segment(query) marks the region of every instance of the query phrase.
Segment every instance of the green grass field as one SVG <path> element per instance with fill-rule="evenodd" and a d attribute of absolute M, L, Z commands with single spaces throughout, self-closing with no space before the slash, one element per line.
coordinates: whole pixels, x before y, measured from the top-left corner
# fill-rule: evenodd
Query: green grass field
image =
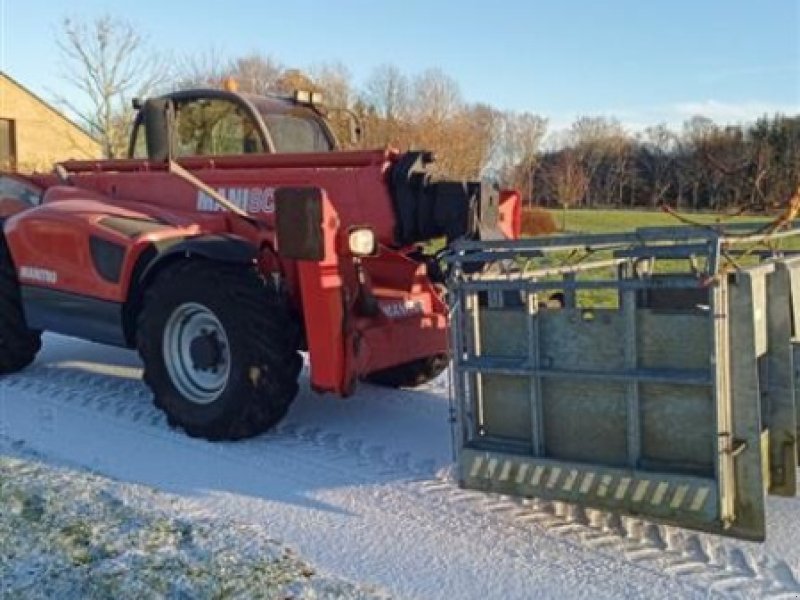
<path fill-rule="evenodd" d="M 586 209 L 561 211 L 556 209 L 547 211 L 553 218 L 557 227 L 565 233 L 602 233 L 628 231 L 641 227 L 654 227 L 687 226 L 674 216 L 661 211 L 633 210 L 598 210 Z M 715 213 L 681 213 L 694 222 L 705 224 L 719 224 L 739 222 L 766 222 L 769 218 L 749 215 L 732 217 Z M 441 238 L 430 242 L 424 247 L 428 253 L 434 253 L 444 246 L 445 240 Z M 800 247 L 800 239 L 796 242 L 784 242 L 784 247 Z"/>
<path fill-rule="evenodd" d="M 653 227 L 688 226 L 674 216 L 661 211 L 629 210 L 588 210 L 582 209 L 563 212 L 559 210 L 548 211 L 560 229 L 564 223 L 564 233 L 575 234 L 603 233 L 629 231 L 641 227 Z M 551 253 L 527 265 L 528 269 L 555 267 L 588 262 L 612 257 L 612 251 L 604 250 L 587 255 L 584 251 Z M 699 224 L 720 224 L 741 222 L 764 223 L 770 221 L 769 217 L 748 215 L 735 217 L 711 213 L 681 213 L 686 217 Z M 578 293 L 578 305 L 584 307 L 617 307 L 617 294 L 611 290 L 598 290 L 583 290 Z M 662 260 L 655 265 L 656 272 L 683 270 L 688 268 L 686 261 Z M 613 267 L 598 272 L 579 274 L 578 279 L 587 279 L 596 278 L 602 274 L 603 278 L 614 279 L 616 275 Z M 783 250 L 800 249 L 800 239 L 788 239 L 774 242 L 775 247 Z M 443 238 L 428 243 L 425 250 L 431 254 L 443 247 L 445 242 Z M 745 266 L 758 262 L 757 256 L 752 255 L 738 261 Z M 546 277 L 543 279 L 558 279 L 558 277 Z"/>
<path fill-rule="evenodd" d="M 642 227 L 684 227 L 691 226 L 672 215 L 661 211 L 631 210 L 569 210 L 565 212 L 558 210 L 549 211 L 560 230 L 564 223 L 564 233 L 603 233 L 629 231 Z M 755 227 L 772 221 L 776 216 L 750 215 L 734 216 L 716 213 L 680 213 L 682 217 L 688 218 L 694 223 L 706 225 L 722 225 L 736 223 L 753 223 Z M 800 250 L 800 236 L 774 241 L 774 247 L 785 250 Z"/>
<path fill-rule="evenodd" d="M 554 210 L 550 212 L 560 229 L 564 223 L 563 229 L 567 232 L 576 233 L 596 233 L 622 231 L 628 231 L 639 227 L 686 226 L 675 217 L 662 211 L 628 210 L 581 210 L 567 210 L 565 214 L 562 210 Z M 705 224 L 713 224 L 739 222 L 765 222 L 765 217 L 743 216 L 733 217 L 712 213 L 692 213 L 684 215 L 694 221 Z"/>
<path fill-rule="evenodd" d="M 603 233 L 629 231 L 642 227 L 684 227 L 689 226 L 671 214 L 660 211 L 599 210 L 569 210 L 565 212 L 554 210 L 550 212 L 559 228 L 563 228 L 566 234 Z M 613 253 L 608 250 L 587 254 L 582 251 L 552 253 L 531 263 L 528 268 L 555 267 L 611 258 Z M 614 290 L 580 290 L 577 294 L 578 307 L 618 307 L 618 295 Z M 764 223 L 768 221 L 768 217 L 747 215 L 736 217 L 711 213 L 693 214 L 682 214 L 695 223 L 706 225 L 747 222 L 754 223 Z M 688 272 L 689 266 L 686 260 L 660 260 L 654 266 L 656 272 Z M 579 274 L 577 279 L 615 279 L 615 268 L 601 268 L 601 269 Z M 776 243 L 776 247 L 785 249 L 800 248 L 800 240 L 785 240 Z M 746 256 L 740 263 L 744 265 L 755 264 L 759 259 L 755 256 Z M 561 279 L 558 277 L 545 277 L 544 279 Z"/>

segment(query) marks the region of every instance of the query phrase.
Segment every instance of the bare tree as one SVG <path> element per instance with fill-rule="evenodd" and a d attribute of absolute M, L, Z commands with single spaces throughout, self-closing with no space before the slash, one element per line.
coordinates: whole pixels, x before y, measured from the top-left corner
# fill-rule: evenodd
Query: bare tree
<path fill-rule="evenodd" d="M 505 181 L 513 187 L 521 191 L 522 197 L 532 203 L 533 191 L 533 178 L 540 154 L 540 146 L 547 130 L 547 120 L 537 115 L 526 112 L 518 113 L 509 111 L 503 114 L 499 141 L 496 148 L 500 155 L 499 164 L 499 169 Z"/>
<path fill-rule="evenodd" d="M 552 165 L 547 174 L 547 178 L 559 204 L 562 208 L 562 230 L 566 230 L 566 217 L 568 207 L 578 204 L 586 194 L 589 187 L 590 181 L 585 169 L 575 151 L 570 148 L 563 151 L 556 163 Z"/>
<path fill-rule="evenodd" d="M 663 123 L 656 126 L 646 128 L 644 133 L 645 137 L 639 153 L 639 163 L 646 173 L 651 188 L 650 201 L 651 208 L 656 208 L 663 200 L 673 184 L 672 179 L 674 163 L 676 158 L 677 140 L 675 134 Z"/>
<path fill-rule="evenodd" d="M 466 105 L 437 128 L 439 133 L 435 136 L 430 135 L 425 148 L 434 151 L 437 158 L 433 171 L 452 178 L 470 180 L 479 178 L 488 165 L 497 137 L 498 126 L 501 116 L 500 112 L 485 104 Z"/>
<path fill-rule="evenodd" d="M 202 87 L 209 87 L 216 88 L 221 87 L 225 79 L 231 75 L 230 71 L 231 67 L 230 63 L 217 47 L 209 47 L 205 51 L 188 54 L 179 60 L 176 68 L 175 79 L 171 88 L 177 90 L 192 89 Z"/>
<path fill-rule="evenodd" d="M 468 106 L 463 112 L 461 119 L 466 121 L 468 125 L 468 134 L 464 142 L 463 154 L 470 160 L 468 171 L 463 174 L 466 178 L 475 179 L 494 171 L 493 156 L 496 152 L 496 148 L 501 139 L 502 123 L 502 112 L 489 105 L 480 103 Z"/>
<path fill-rule="evenodd" d="M 168 72 L 165 62 L 146 50 L 146 40 L 129 22 L 104 16 L 88 23 L 65 18 L 57 42 L 61 54 L 64 77 L 77 92 L 77 96 L 58 96 L 56 100 L 66 107 L 101 141 L 105 155 L 110 158 L 122 155 L 126 146 L 126 140 L 133 114 L 130 102 L 133 97 L 147 95 L 168 79 Z"/>
<path fill-rule="evenodd" d="M 258 52 L 233 60 L 229 68 L 230 73 L 236 80 L 241 91 L 259 94 L 271 93 L 277 91 L 277 85 L 283 75 L 284 69 L 280 62 L 270 56 L 264 56 Z"/>
<path fill-rule="evenodd" d="M 601 116 L 599 117 L 580 117 L 573 124 L 570 132 L 572 139 L 572 144 L 584 168 L 589 181 L 589 192 L 587 196 L 588 205 L 592 206 L 596 201 L 606 202 L 609 198 L 595 198 L 591 192 L 597 191 L 608 186 L 600 185 L 601 172 L 607 165 L 608 157 L 618 152 L 620 148 L 627 143 L 627 134 L 618 120 Z"/>
<path fill-rule="evenodd" d="M 352 121 L 352 113 L 348 112 L 354 104 L 356 94 L 353 88 L 351 73 L 347 67 L 340 62 L 314 64 L 309 71 L 316 87 L 322 92 L 326 115 L 329 124 L 337 138 L 341 147 L 349 149 L 358 146 L 364 139 L 356 140 L 351 137 L 353 132 L 352 127 L 358 125 L 364 126 L 364 122 L 356 123 Z"/>
<path fill-rule="evenodd" d="M 408 78 L 395 65 L 385 64 L 374 69 L 366 82 L 360 101 L 363 105 L 363 113 L 367 124 L 366 131 L 369 143 L 382 146 L 389 145 L 399 147 L 408 141 L 410 111 L 410 88 Z"/>
<path fill-rule="evenodd" d="M 190 89 L 200 87 L 222 88 L 227 79 L 231 78 L 236 81 L 239 91 L 260 94 L 270 93 L 278 91 L 285 72 L 283 65 L 271 56 L 255 53 L 233 59 L 226 58 L 216 47 L 209 47 L 203 52 L 189 54 L 180 61 L 177 71 L 175 89 Z"/>
<path fill-rule="evenodd" d="M 299 69 L 293 68 L 284 70 L 281 75 L 275 83 L 276 91 L 282 94 L 291 95 L 295 90 L 322 91 L 320 87 L 316 85 L 311 77 L 305 72 Z"/>
<path fill-rule="evenodd" d="M 462 98 L 460 88 L 457 81 L 439 69 L 428 69 L 415 78 L 413 88 L 413 100 L 414 112 L 419 121 L 426 121 L 435 125 L 439 125 L 457 113 L 462 107 Z"/>
<path fill-rule="evenodd" d="M 310 74 L 315 83 L 323 91 L 325 104 L 332 107 L 347 108 L 351 105 L 354 97 L 352 77 L 348 68 L 340 62 L 318 64 L 311 67 Z"/>
<path fill-rule="evenodd" d="M 702 201 L 702 196 L 713 187 L 705 161 L 699 160 L 707 144 L 707 140 L 714 135 L 717 127 L 711 119 L 701 116 L 694 116 L 684 122 L 681 137 L 681 143 L 685 152 L 682 162 L 682 170 L 685 174 L 685 178 L 689 183 L 691 194 L 691 207 L 695 210 L 701 208 L 701 204 L 708 204 Z"/>
<path fill-rule="evenodd" d="M 458 160 L 456 147 L 460 145 L 455 137 L 464 135 L 456 131 L 459 127 L 459 116 L 465 111 L 457 81 L 438 69 L 429 69 L 414 78 L 412 101 L 412 108 L 409 118 L 410 124 L 404 137 L 407 147 L 432 150 L 438 158 L 433 167 L 434 173 L 443 174 L 455 167 Z"/>
<path fill-rule="evenodd" d="M 374 70 L 367 81 L 365 87 L 365 99 L 367 103 L 374 107 L 378 115 L 389 122 L 404 118 L 408 115 L 409 103 L 409 85 L 408 78 L 394 65 L 384 64 Z"/>

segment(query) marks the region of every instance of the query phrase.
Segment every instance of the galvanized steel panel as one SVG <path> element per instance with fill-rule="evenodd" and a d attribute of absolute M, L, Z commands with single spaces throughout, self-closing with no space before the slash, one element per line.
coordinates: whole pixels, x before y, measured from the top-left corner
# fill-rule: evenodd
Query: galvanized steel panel
<path fill-rule="evenodd" d="M 619 280 L 608 280 L 608 261 L 597 261 L 597 279 L 591 279 L 592 264 L 511 277 L 459 274 L 452 286 L 454 314 L 454 375 L 459 421 L 456 426 L 460 480 L 464 486 L 516 495 L 552 498 L 644 516 L 683 526 L 755 540 L 764 538 L 764 492 L 794 495 L 797 422 L 795 404 L 800 364 L 800 343 L 793 348 L 789 330 L 800 321 L 800 278 L 794 276 L 797 260 L 776 261 L 709 279 L 707 288 L 687 273 L 639 278 L 629 262 L 615 260 L 621 267 Z M 619 308 L 566 305 L 559 309 L 540 300 L 561 287 L 568 301 L 574 291 L 616 287 Z M 716 268 L 715 242 L 709 241 L 707 264 Z M 498 244 L 502 257 L 514 254 L 514 243 Z M 521 251 L 535 257 L 535 241 L 527 240 Z M 667 256 L 676 247 L 661 245 L 657 254 Z M 483 259 L 495 253 L 492 243 L 487 243 Z M 561 275 L 563 281 L 537 280 Z M 503 306 L 511 296 L 523 298 Z M 645 250 L 630 255 L 648 256 Z M 611 243 L 614 235 L 600 241 Z"/>

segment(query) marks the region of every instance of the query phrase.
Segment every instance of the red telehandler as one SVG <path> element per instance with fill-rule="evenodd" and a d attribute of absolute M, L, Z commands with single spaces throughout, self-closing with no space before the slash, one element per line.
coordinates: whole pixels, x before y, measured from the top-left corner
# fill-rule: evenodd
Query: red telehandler
<path fill-rule="evenodd" d="M 359 378 L 387 386 L 413 386 L 437 376 L 448 364 L 448 310 L 442 295 L 444 276 L 438 256 L 424 252 L 428 240 L 516 238 L 519 233 L 520 196 L 486 183 L 437 180 L 430 172 L 431 155 L 425 152 L 341 151 L 315 94 L 299 92 L 292 98 L 265 97 L 226 90 L 180 91 L 139 103 L 127 159 L 63 162 L 50 174 L 0 174 L 0 374 L 15 372 L 32 363 L 40 347 L 41 332 L 50 331 L 101 343 L 138 349 L 144 365 L 144 379 L 172 426 L 180 426 L 190 435 L 215 440 L 245 438 L 269 429 L 284 416 L 297 392 L 302 350 L 309 351 L 312 389 L 348 396 Z"/>

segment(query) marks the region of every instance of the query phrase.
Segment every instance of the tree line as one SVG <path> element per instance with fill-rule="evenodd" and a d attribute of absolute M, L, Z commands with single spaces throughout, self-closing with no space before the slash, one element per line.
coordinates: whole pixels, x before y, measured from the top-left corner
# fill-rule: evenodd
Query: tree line
<path fill-rule="evenodd" d="M 401 150 L 420 149 L 434 151 L 437 171 L 450 177 L 468 179 L 488 177 L 521 191 L 525 203 L 546 206 L 627 207 L 655 207 L 666 204 L 682 210 L 766 209 L 785 201 L 800 181 L 800 116 L 766 116 L 748 125 L 719 125 L 701 115 L 688 120 L 678 132 L 661 123 L 636 133 L 627 131 L 619 121 L 606 117 L 580 117 L 565 131 L 548 133 L 548 120 L 531 112 L 502 110 L 485 103 L 466 102 L 457 81 L 441 70 L 434 68 L 408 75 L 392 64 L 377 66 L 359 86 L 342 63 L 321 63 L 302 70 L 288 67 L 272 56 L 256 53 L 231 59 L 211 50 L 177 60 L 154 48 L 129 22 L 111 17 L 102 17 L 90 22 L 63 21 L 58 40 L 67 81 L 82 100 L 62 101 L 102 142 L 107 157 L 124 156 L 132 116 L 131 97 L 200 86 L 221 87 L 226 79 L 233 78 L 242 92 L 287 95 L 298 89 L 323 92 L 327 106 L 348 109 L 361 122 L 363 134 L 359 142 L 351 144 L 346 113 L 331 111 L 331 122 L 344 147 L 369 148 L 391 146 Z"/>
<path fill-rule="evenodd" d="M 676 132 L 664 125 L 650 127 L 637 134 L 627 133 L 616 120 L 604 118 L 581 118 L 573 124 L 563 147 L 539 154 L 537 163 L 531 171 L 531 201 L 543 205 L 598 207 L 655 208 L 665 205 L 681 210 L 741 210 L 764 211 L 784 204 L 800 183 L 800 116 L 763 116 L 748 125 L 719 125 L 707 118 L 697 116 L 685 122 L 681 131 Z"/>

